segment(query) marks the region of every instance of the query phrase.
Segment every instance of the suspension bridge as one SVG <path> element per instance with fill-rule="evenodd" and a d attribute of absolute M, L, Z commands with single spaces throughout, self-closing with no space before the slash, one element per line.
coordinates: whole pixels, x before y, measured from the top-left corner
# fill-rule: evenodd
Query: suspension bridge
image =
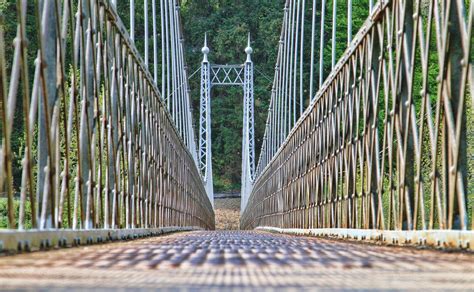
<path fill-rule="evenodd" d="M 210 289 L 311 288 L 315 289 L 472 290 L 474 286 L 473 248 L 474 244 L 474 84 L 473 37 L 474 3 L 467 0 L 385 0 L 373 1 L 289 0 L 285 3 L 272 89 L 268 94 L 270 105 L 261 147 L 256 149 L 254 106 L 254 67 L 250 34 L 242 48 L 248 58 L 241 64 L 213 64 L 206 35 L 202 52 L 199 119 L 195 130 L 178 0 L 143 0 L 143 11 L 137 11 L 134 0 L 129 1 L 130 11 L 118 11 L 116 0 L 16 1 L 16 25 L 12 30 L 0 14 L 0 191 L 4 196 L 0 209 L 0 289 L 51 288 L 148 289 L 159 288 Z M 241 215 L 239 231 L 215 231 L 212 161 L 211 104 L 212 88 L 219 86 L 241 86 L 243 105 Z M 361 24 L 353 19 L 353 8 L 366 10 L 367 18 Z M 143 48 L 136 48 L 137 29 L 143 32 Z M 136 14 L 143 14 L 144 23 L 136 23 Z"/>

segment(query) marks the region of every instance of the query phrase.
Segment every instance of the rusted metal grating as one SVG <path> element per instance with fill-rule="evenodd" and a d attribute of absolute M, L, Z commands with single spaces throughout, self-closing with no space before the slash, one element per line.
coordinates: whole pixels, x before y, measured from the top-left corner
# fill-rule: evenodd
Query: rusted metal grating
<path fill-rule="evenodd" d="M 424 288 L 430 290 L 468 290 L 474 286 L 473 254 L 448 253 L 436 251 L 357 244 L 331 240 L 273 234 L 264 232 L 228 231 L 200 232 L 175 234 L 127 242 L 68 249 L 0 258 L 0 280 L 3 288 L 149 288 L 225 289 L 263 289 L 291 288 L 310 289 L 392 289 L 399 290 Z"/>

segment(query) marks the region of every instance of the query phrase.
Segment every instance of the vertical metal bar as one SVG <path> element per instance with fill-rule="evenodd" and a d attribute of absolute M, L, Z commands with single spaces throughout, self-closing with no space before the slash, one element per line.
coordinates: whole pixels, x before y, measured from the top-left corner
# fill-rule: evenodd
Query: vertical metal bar
<path fill-rule="evenodd" d="M 300 112 L 297 110 L 298 88 L 299 84 L 297 82 L 298 76 L 298 44 L 300 41 L 299 36 L 300 38 L 300 19 L 301 5 L 301 0 L 298 0 L 296 4 L 297 6 L 295 9 L 296 14 L 295 27 L 295 38 L 293 46 L 294 52 L 294 66 L 292 70 L 294 71 L 293 80 L 294 84 L 293 91 L 293 123 L 291 129 L 296 124 L 297 116 L 297 112 Z M 303 35 L 301 35 L 301 38 L 303 38 Z M 300 76 L 301 81 L 302 76 Z M 302 62 L 302 60 L 299 61 Z"/>
<path fill-rule="evenodd" d="M 135 39 L 135 0 L 130 0 L 130 37 L 132 41 L 133 43 Z"/>
<path fill-rule="evenodd" d="M 15 227 L 15 223 L 13 203 L 13 190 L 11 189 L 12 181 L 12 170 L 10 157 L 11 153 L 10 138 L 10 133 L 7 128 L 3 130 L 3 138 L 1 152 L 2 156 L 0 162 L 3 169 L 0 170 L 0 177 L 2 185 L 0 187 L 2 190 L 6 187 L 8 198 L 7 206 L 8 216 L 8 226 L 13 229 Z M 2 125 L 9 125 L 7 116 L 8 110 L 6 105 L 8 100 L 6 67 L 4 42 L 4 31 L 3 16 L 0 20 L 0 97 L 1 105 Z"/>
<path fill-rule="evenodd" d="M 18 10 L 20 25 L 19 23 L 20 40 L 22 44 L 21 48 L 22 50 L 21 57 L 23 93 L 23 107 L 25 126 L 25 155 L 22 163 L 23 169 L 22 173 L 21 194 L 22 198 L 26 197 L 26 191 L 29 195 L 31 213 L 32 227 L 37 228 L 36 220 L 37 221 L 35 197 L 33 193 L 33 178 L 34 180 L 32 169 L 32 138 L 33 134 L 31 125 L 29 121 L 29 117 L 31 112 L 29 96 L 30 92 L 28 73 L 28 65 L 26 39 L 26 19 L 27 1 L 23 0 L 18 2 Z M 25 199 L 23 199 L 23 203 L 20 206 L 19 216 L 24 216 L 25 210 Z M 22 230 L 24 222 L 24 218 L 19 218 L 18 228 Z M 0 64 L 0 75 L 4 69 L 3 65 Z M 4 62 L 2 54 L 0 57 L 0 62 Z M 38 70 L 36 70 L 35 77 L 37 77 Z M 2 85 L 2 80 L 0 80 L 0 85 Z M 2 94 L 2 89 L 0 89 L 0 94 Z M 1 47 L 0 51 L 4 51 Z"/>
<path fill-rule="evenodd" d="M 144 0 L 144 59 L 145 65 L 148 69 L 149 59 L 149 35 L 148 28 L 149 30 L 148 15 L 148 0 Z"/>
<path fill-rule="evenodd" d="M 332 0 L 333 2 L 333 8 L 332 15 L 333 13 L 332 22 L 332 51 L 331 56 L 332 56 L 331 60 L 332 60 L 331 64 L 331 68 L 334 69 L 336 62 L 336 40 L 337 20 L 337 0 Z"/>
<path fill-rule="evenodd" d="M 69 179 L 66 173 L 69 166 L 69 154 L 66 150 L 64 156 L 64 168 L 62 172 L 60 172 L 60 159 L 61 161 L 60 149 L 59 124 L 58 126 L 56 136 L 56 163 L 57 185 L 56 196 L 57 200 L 55 218 L 55 227 L 58 228 L 63 226 L 63 211 L 66 192 L 69 194 Z M 65 70 L 66 66 L 66 48 L 70 15 L 71 11 L 69 2 L 65 2 L 63 6 L 63 10 L 62 25 L 57 21 L 57 30 L 61 32 L 60 37 L 60 41 L 58 41 L 59 57 L 59 63 L 60 70 L 57 71 L 60 73 L 59 79 L 64 81 L 67 77 Z M 67 104 L 66 99 L 67 95 L 65 82 L 61 82 L 59 91 L 62 99 L 62 103 L 61 114 L 58 113 L 58 120 L 60 114 L 63 121 L 63 134 L 66 146 L 69 144 L 69 133 L 67 133 L 67 110 L 66 108 Z M 60 15 L 60 4 L 56 1 L 56 13 L 58 20 Z M 28 111 L 25 109 L 25 117 L 28 117 Z M 60 177 L 62 177 L 61 188 L 60 187 Z M 25 10 L 26 8 L 26 2 L 25 4 Z"/>
<path fill-rule="evenodd" d="M 291 87 L 289 75 L 290 59 L 290 44 L 291 32 L 292 0 L 289 5 L 286 9 L 288 10 L 286 23 L 286 27 L 284 43 L 284 60 L 283 67 L 284 65 L 283 78 L 283 86 L 282 91 L 283 91 L 282 124 L 282 143 L 286 137 L 289 130 L 289 126 L 290 120 L 289 115 L 291 107 L 290 94 L 289 94 Z"/>
<path fill-rule="evenodd" d="M 76 72 L 80 71 L 80 54 L 82 38 L 81 37 L 81 20 L 82 2 L 79 1 L 76 14 L 76 23 L 74 33 L 74 56 L 72 66 L 73 70 L 72 74 L 70 98 L 68 128 L 71 132 L 73 127 L 79 128 L 79 111 L 80 109 L 78 99 L 80 93 L 78 91 L 78 81 L 79 79 Z M 79 197 L 82 197 L 82 187 L 80 182 L 80 178 L 82 171 L 82 163 L 80 159 L 78 159 L 76 167 L 75 186 L 72 220 L 72 228 L 73 230 L 77 229 L 78 217 L 77 213 L 78 209 Z M 78 143 L 75 150 L 78 158 L 81 152 L 81 145 Z M 75 134 L 76 141 L 80 141 L 80 133 L 76 129 Z M 69 2 L 71 8 L 73 3 Z M 33 94 L 34 98 L 35 94 Z"/>
<path fill-rule="evenodd" d="M 321 88 L 324 80 L 324 57 L 325 37 L 325 24 L 326 4 L 326 0 L 322 0 L 321 15 L 321 20 L 320 41 L 320 52 L 319 50 L 320 57 L 319 66 L 320 64 L 319 77 L 319 88 Z"/>
<path fill-rule="evenodd" d="M 161 91 L 162 99 L 165 100 L 167 95 L 166 90 L 166 68 L 165 64 L 166 58 L 165 56 L 166 52 L 166 45 L 165 24 L 165 15 L 164 0 L 160 0 L 160 9 L 161 31 L 161 83 Z"/>
<path fill-rule="evenodd" d="M 296 95 L 294 90 L 296 86 L 296 79 L 294 79 L 294 74 L 296 74 L 296 70 L 294 68 L 294 60 L 295 40 L 295 33 L 296 22 L 295 18 L 296 16 L 296 9 L 295 7 L 297 3 L 295 1 L 291 1 L 290 4 L 291 17 L 290 24 L 291 28 L 289 32 L 288 51 L 288 59 L 287 76 L 288 80 L 287 101 L 288 108 L 287 113 L 287 127 L 285 135 L 286 136 L 289 134 L 293 126 L 293 117 L 295 112 L 296 102 Z"/>
<path fill-rule="evenodd" d="M 158 42 L 157 28 L 157 24 L 156 17 L 157 19 L 156 6 L 156 0 L 152 0 L 152 12 L 153 32 L 153 64 L 154 80 L 156 85 L 158 81 L 158 46 L 157 42 Z M 163 94 L 163 90 L 161 93 Z M 163 51 L 162 54 L 163 56 Z"/>
<path fill-rule="evenodd" d="M 348 12 L 347 29 L 347 33 L 348 47 L 352 41 L 352 11 L 353 7 L 352 6 L 352 0 L 348 0 Z"/>
<path fill-rule="evenodd" d="M 304 51 L 305 29 L 305 6 L 306 0 L 302 0 L 301 15 L 301 30 L 300 35 L 301 33 L 300 54 L 300 70 L 299 74 L 300 80 L 300 99 L 299 104 L 300 102 L 300 108 L 299 117 L 301 117 L 303 113 L 304 109 L 304 83 L 303 85 L 304 77 L 303 67 L 304 61 Z"/>
<path fill-rule="evenodd" d="M 52 227 L 52 209 L 48 203 L 48 198 L 54 198 L 53 194 L 44 193 L 44 190 L 53 192 L 51 172 L 46 171 L 52 163 L 52 148 L 50 132 L 51 118 L 52 111 L 56 101 L 56 63 L 57 59 L 56 52 L 56 40 L 57 34 L 56 27 L 56 14 L 52 6 L 53 4 L 51 0 L 44 0 L 43 7 L 38 7 L 38 10 L 42 12 L 37 14 L 41 16 L 40 42 L 41 62 L 48 64 L 47 68 L 42 67 L 41 73 L 41 98 L 39 99 L 38 152 L 38 166 L 37 191 L 37 201 L 40 207 L 39 214 L 40 229 Z"/>
<path fill-rule="evenodd" d="M 466 195 L 468 194 L 468 145 L 467 122 L 467 113 L 465 104 L 467 81 L 467 70 L 468 66 L 467 62 L 470 58 L 468 45 L 469 41 L 466 28 L 463 22 L 460 23 L 456 21 L 463 18 L 465 12 L 465 8 L 462 1 L 451 1 L 446 17 L 448 18 L 451 25 L 449 25 L 449 48 L 450 56 L 448 65 L 450 76 L 446 77 L 447 86 L 450 90 L 450 108 L 453 113 L 447 112 L 447 123 L 450 130 L 450 138 L 449 149 L 451 157 L 450 173 L 449 206 L 450 210 L 449 227 L 453 229 L 467 230 L 468 222 L 467 206 L 468 202 Z M 464 41 L 465 46 L 458 46 Z M 461 71 L 458 67 L 460 63 L 462 67 Z"/>
<path fill-rule="evenodd" d="M 177 61 L 176 51 L 177 47 L 177 41 L 175 17 L 175 7 L 174 0 L 171 0 L 171 3 L 169 4 L 170 14 L 169 12 L 170 20 L 171 43 L 172 76 L 173 88 L 171 96 L 172 96 L 172 109 L 173 107 L 172 113 L 175 123 L 180 131 L 179 108 L 179 91 Z"/>
<path fill-rule="evenodd" d="M 170 63 L 170 36 L 169 31 L 170 33 L 169 24 L 169 11 L 168 4 L 169 6 L 168 0 L 162 0 L 162 5 L 164 4 L 163 8 L 164 12 L 164 31 L 165 41 L 166 47 L 165 45 L 166 59 L 166 66 L 162 66 L 167 69 L 166 70 L 166 91 L 161 92 L 164 95 L 167 106 L 168 111 L 170 111 L 171 110 L 170 105 L 170 97 L 172 90 L 170 84 L 170 80 L 171 76 L 170 71 L 171 66 Z"/>
<path fill-rule="evenodd" d="M 315 46 L 316 26 L 316 0 L 313 0 L 312 3 L 313 3 L 312 8 L 312 18 L 311 39 L 311 51 L 310 72 L 310 80 L 309 99 L 309 105 L 312 102 L 314 93 L 314 66 Z"/>

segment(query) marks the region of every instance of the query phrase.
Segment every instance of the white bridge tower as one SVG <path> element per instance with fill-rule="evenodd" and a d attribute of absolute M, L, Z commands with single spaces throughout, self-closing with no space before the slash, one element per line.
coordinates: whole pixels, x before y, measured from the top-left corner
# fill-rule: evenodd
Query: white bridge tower
<path fill-rule="evenodd" d="M 214 86 L 242 86 L 244 95 L 243 102 L 243 122 L 242 145 L 242 186 L 241 188 L 242 206 L 241 210 L 244 210 L 249 196 L 252 189 L 255 172 L 255 149 L 254 126 L 254 72 L 253 63 L 251 57 L 253 51 L 250 45 L 250 35 L 249 33 L 247 46 L 245 50 L 247 57 L 245 64 L 229 65 L 222 65 L 210 64 L 208 57 L 210 51 L 207 45 L 207 35 L 205 36 L 204 47 L 202 48 L 203 58 L 201 69 L 200 121 L 199 142 L 199 165 L 209 198 L 212 203 L 214 198 L 213 187 L 212 171 L 211 130 L 211 88 Z"/>

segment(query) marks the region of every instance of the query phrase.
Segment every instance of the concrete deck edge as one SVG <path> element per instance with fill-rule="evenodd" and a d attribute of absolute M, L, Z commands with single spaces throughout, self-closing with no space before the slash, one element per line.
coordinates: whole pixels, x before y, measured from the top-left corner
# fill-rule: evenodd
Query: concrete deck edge
<path fill-rule="evenodd" d="M 403 246 L 416 246 L 437 248 L 461 250 L 474 251 L 474 231 L 444 230 L 405 231 L 393 231 L 366 229 L 339 229 L 335 228 L 321 229 L 288 229 L 265 226 L 255 228 L 256 230 L 293 235 L 323 237 L 349 240 L 362 241 L 379 244 Z"/>
<path fill-rule="evenodd" d="M 178 232 L 204 230 L 199 227 L 165 227 L 161 228 L 133 229 L 107 229 L 85 230 L 73 230 L 69 229 L 55 230 L 27 230 L 23 231 L 13 230 L 0 230 L 0 252 L 15 253 L 15 252 L 45 250 L 55 248 L 77 246 L 101 243 L 124 240 L 129 240 L 153 236 L 157 236 L 169 233 Z"/>

